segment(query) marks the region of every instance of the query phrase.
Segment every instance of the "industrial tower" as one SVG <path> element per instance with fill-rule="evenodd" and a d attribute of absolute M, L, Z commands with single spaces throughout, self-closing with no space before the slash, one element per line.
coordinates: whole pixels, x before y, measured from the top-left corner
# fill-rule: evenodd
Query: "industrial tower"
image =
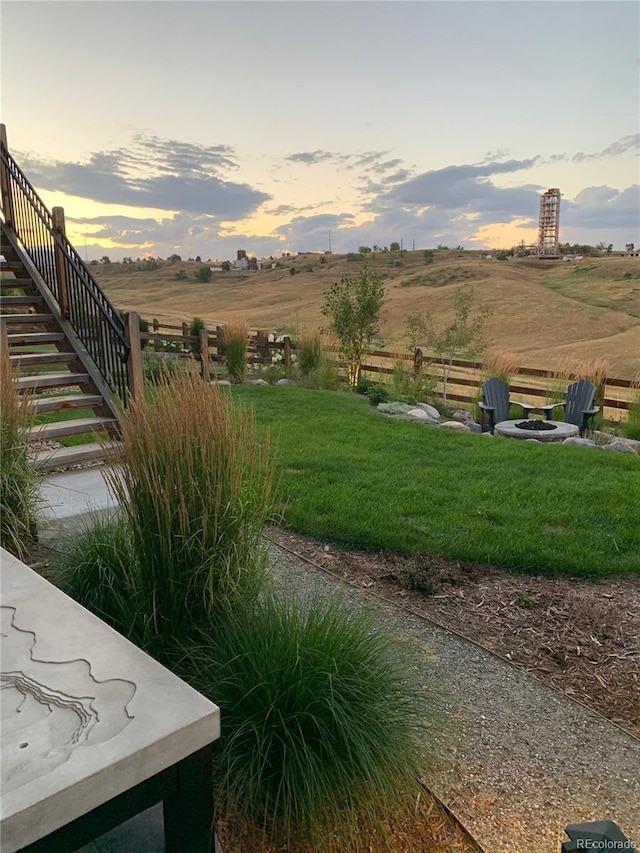
<path fill-rule="evenodd" d="M 560 258 L 559 241 L 559 226 L 561 194 L 559 188 L 551 188 L 541 195 L 540 200 L 539 232 L 538 243 L 538 258 L 551 260 Z"/>

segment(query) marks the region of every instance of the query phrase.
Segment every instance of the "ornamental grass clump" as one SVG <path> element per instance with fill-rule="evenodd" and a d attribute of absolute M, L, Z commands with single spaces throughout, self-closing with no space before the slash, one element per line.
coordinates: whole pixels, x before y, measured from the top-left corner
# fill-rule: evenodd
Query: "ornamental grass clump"
<path fill-rule="evenodd" d="M 40 501 L 38 474 L 29 456 L 29 443 L 26 431 L 28 423 L 28 395 L 17 393 L 15 382 L 17 376 L 12 368 L 7 347 L 2 346 L 0 374 L 0 544 L 20 559 L 25 556 L 36 535 L 36 519 Z"/>
<path fill-rule="evenodd" d="M 254 596 L 262 588 L 267 567 L 267 549 L 261 535 L 265 521 L 273 519 L 275 502 L 274 468 L 268 438 L 259 439 L 251 411 L 236 404 L 217 385 L 205 383 L 196 375 L 190 374 L 159 386 L 150 400 L 135 401 L 123 415 L 121 428 L 124 445 L 121 468 L 112 469 L 106 476 L 129 524 L 134 556 L 132 586 L 144 599 L 147 627 L 153 636 L 179 636 L 183 631 L 216 618 L 221 609 Z"/>
<path fill-rule="evenodd" d="M 243 383 L 247 369 L 247 346 L 249 330 L 247 323 L 242 321 L 238 321 L 229 324 L 222 329 L 225 361 L 229 377 L 232 382 Z"/>
<path fill-rule="evenodd" d="M 263 588 L 268 564 L 266 544 L 261 535 L 264 522 L 274 520 L 276 488 L 273 459 L 268 437 L 259 439 L 251 411 L 234 403 L 218 386 L 205 383 L 194 373 L 162 381 L 146 399 L 136 400 L 121 416 L 123 448 L 120 465 L 105 471 L 105 477 L 120 506 L 120 520 L 91 528 L 68 553 L 61 570 L 63 588 L 143 648 L 163 659 L 176 637 L 188 637 L 194 631 L 217 623 L 230 606 L 252 599 Z"/>
<path fill-rule="evenodd" d="M 55 563 L 56 581 L 66 593 L 130 640 L 140 646 L 148 645 L 145 635 L 144 615 L 147 609 L 144 599 L 146 593 L 137 583 L 138 570 L 130 530 L 126 520 L 121 515 L 113 518 L 94 518 L 89 525 L 66 538 L 61 549 L 54 558 Z"/>
<path fill-rule="evenodd" d="M 298 356 L 298 366 L 302 375 L 307 377 L 318 371 L 321 365 L 323 356 L 322 338 L 319 332 L 309 332 L 301 335 L 298 344 L 297 354 Z"/>
<path fill-rule="evenodd" d="M 214 777 L 220 786 L 215 798 L 221 803 L 227 820 L 259 827 L 267 837 L 290 849 L 367 850 L 366 830 L 379 829 L 419 789 L 418 776 L 425 766 L 424 746 L 434 728 L 433 700 L 416 673 L 417 659 L 406 644 L 399 644 L 379 623 L 379 616 L 336 599 L 298 603 L 294 598 L 263 597 L 234 614 L 223 630 L 205 637 L 185 655 L 191 683 L 223 708 L 224 722 Z"/>

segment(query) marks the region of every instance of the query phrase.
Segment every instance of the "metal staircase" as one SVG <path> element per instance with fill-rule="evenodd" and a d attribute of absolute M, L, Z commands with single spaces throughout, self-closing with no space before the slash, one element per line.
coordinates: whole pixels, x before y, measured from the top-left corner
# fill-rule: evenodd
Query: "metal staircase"
<path fill-rule="evenodd" d="M 135 389 L 143 389 L 137 336 L 138 318 L 134 313 L 122 319 L 65 236 L 63 209 L 55 207 L 50 214 L 7 150 L 5 126 L 1 126 L 0 173 L 2 180 L 2 202 L 0 280 L 0 325 L 3 348 L 7 347 L 10 361 L 16 369 L 15 388 L 28 396 L 27 407 L 34 420 L 28 435 L 34 447 L 34 464 L 43 471 L 93 462 L 120 452 L 118 416 Z"/>

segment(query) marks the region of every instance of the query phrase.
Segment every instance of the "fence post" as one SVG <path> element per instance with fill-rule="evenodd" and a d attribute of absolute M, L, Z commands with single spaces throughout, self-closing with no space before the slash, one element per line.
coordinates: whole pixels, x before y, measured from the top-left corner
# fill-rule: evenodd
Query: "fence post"
<path fill-rule="evenodd" d="M 160 325 L 157 318 L 153 318 L 152 325 L 154 334 L 158 334 L 160 330 Z M 161 342 L 158 340 L 154 340 L 154 352 L 160 352 L 162 347 L 161 346 Z"/>
<path fill-rule="evenodd" d="M 128 382 L 130 398 L 134 401 L 143 399 L 144 393 L 144 378 L 140 340 L 140 324 L 139 315 L 135 312 L 129 312 L 124 314 L 125 330 L 125 336 L 130 348 L 127 363 Z"/>
<path fill-rule="evenodd" d="M 57 241 L 54 240 L 54 255 L 56 275 L 56 279 L 58 286 L 58 296 L 61 314 L 67 319 L 70 319 L 70 314 L 67 273 L 65 262 L 65 255 Z M 52 207 L 52 214 L 54 231 L 64 237 L 66 237 L 66 231 L 64 211 L 62 207 Z"/>
<path fill-rule="evenodd" d="M 289 336 L 284 336 L 283 340 L 284 352 L 284 359 L 285 369 L 288 373 L 291 368 L 291 340 Z"/>
<path fill-rule="evenodd" d="M 599 396 L 600 408 L 600 416 L 604 419 L 604 413 L 605 407 L 604 402 L 606 398 L 606 392 L 607 378 L 608 377 L 604 376 L 601 380 L 596 397 L 597 400 Z"/>
<path fill-rule="evenodd" d="M 0 180 L 2 203 L 2 207 L 5 223 L 5 225 L 13 230 L 14 226 L 14 218 L 13 199 L 11 191 L 10 177 L 7 166 L 0 162 Z M 8 154 L 8 147 L 6 131 L 6 125 L 0 124 L 0 145 Z"/>
<path fill-rule="evenodd" d="M 417 379 L 421 375 L 423 364 L 423 354 L 421 348 L 414 348 L 414 379 Z"/>
<path fill-rule="evenodd" d="M 182 323 L 183 349 L 189 351 L 191 350 L 188 339 L 189 333 L 189 326 L 184 320 Z"/>
<path fill-rule="evenodd" d="M 221 356 L 223 353 L 224 345 L 223 326 L 218 325 L 215 330 L 216 338 L 216 352 L 217 356 Z"/>
<path fill-rule="evenodd" d="M 201 369 L 202 377 L 206 382 L 210 382 L 209 351 L 209 344 L 208 340 L 209 334 L 206 329 L 201 329 L 199 332 L 199 344 L 201 364 Z"/>

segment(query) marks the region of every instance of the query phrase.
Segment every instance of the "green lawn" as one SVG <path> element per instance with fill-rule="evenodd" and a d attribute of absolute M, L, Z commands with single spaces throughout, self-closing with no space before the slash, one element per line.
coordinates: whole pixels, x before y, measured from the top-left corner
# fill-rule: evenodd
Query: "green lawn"
<path fill-rule="evenodd" d="M 602 576 L 620 573 L 640 573 L 640 460 L 629 455 L 571 446 L 538 444 L 450 432 L 381 416 L 362 397 L 300 388 L 233 386 L 233 398 L 255 407 L 257 424 L 270 427 L 278 442 L 283 491 L 287 504 L 284 521 L 287 526 L 315 537 L 355 547 L 410 552 L 430 550 L 448 558 L 488 563 L 527 572 Z"/>

